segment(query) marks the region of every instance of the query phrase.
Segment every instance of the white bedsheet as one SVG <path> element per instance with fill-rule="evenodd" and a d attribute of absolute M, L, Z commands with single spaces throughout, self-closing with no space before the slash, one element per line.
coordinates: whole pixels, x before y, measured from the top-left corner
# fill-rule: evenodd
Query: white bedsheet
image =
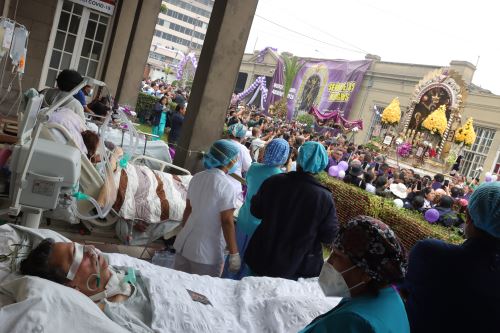
<path fill-rule="evenodd" d="M 131 266 L 140 270 L 149 291 L 153 310 L 153 330 L 159 332 L 297 332 L 319 315 L 339 304 L 340 298 L 325 298 L 316 279 L 294 281 L 282 279 L 257 277 L 246 278 L 241 281 L 236 281 L 189 274 L 153 265 L 144 261 L 118 254 L 109 254 L 110 264 L 121 266 Z M 205 305 L 192 300 L 186 289 L 190 289 L 207 297 L 213 305 Z"/>

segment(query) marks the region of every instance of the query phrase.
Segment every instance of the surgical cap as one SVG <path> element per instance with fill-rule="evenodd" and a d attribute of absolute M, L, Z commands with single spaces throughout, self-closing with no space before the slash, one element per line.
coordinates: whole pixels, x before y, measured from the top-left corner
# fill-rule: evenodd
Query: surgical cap
<path fill-rule="evenodd" d="M 305 143 L 300 147 L 297 161 L 300 166 L 305 172 L 316 173 L 320 171 L 325 169 L 328 163 L 328 156 L 324 146 L 317 142 L 310 141 Z"/>
<path fill-rule="evenodd" d="M 283 139 L 279 138 L 277 139 L 273 139 L 266 147 L 263 159 L 263 163 L 270 166 L 280 166 L 284 164 L 287 160 L 289 155 L 290 148 L 288 142 Z"/>
<path fill-rule="evenodd" d="M 232 125 L 228 127 L 229 134 L 237 138 L 241 138 L 245 137 L 247 130 L 246 126 L 240 123 L 237 123 Z"/>
<path fill-rule="evenodd" d="M 333 246 L 349 257 L 353 264 L 365 271 L 373 279 L 380 282 L 390 283 L 402 279 L 405 275 L 407 266 L 406 253 L 400 241 L 391 229 L 381 221 L 371 217 L 359 215 L 350 220 L 349 222 L 341 226 L 333 244 Z"/>
<path fill-rule="evenodd" d="M 204 165 L 206 169 L 216 168 L 221 166 L 225 166 L 235 159 L 239 153 L 239 147 L 234 143 L 229 140 L 218 140 L 212 144 L 208 153 L 204 157 Z"/>
<path fill-rule="evenodd" d="M 476 189 L 471 196 L 468 203 L 468 211 L 474 225 L 478 228 L 497 238 L 500 238 L 500 182 L 490 182 L 488 183 L 484 183 L 478 187 Z"/>

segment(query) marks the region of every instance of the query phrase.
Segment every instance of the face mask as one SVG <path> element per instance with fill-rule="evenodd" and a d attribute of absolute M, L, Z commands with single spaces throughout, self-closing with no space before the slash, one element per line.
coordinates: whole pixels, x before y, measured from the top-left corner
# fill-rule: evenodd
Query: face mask
<path fill-rule="evenodd" d="M 90 89 L 87 94 L 87 96 L 92 97 L 93 95 L 93 89 Z"/>
<path fill-rule="evenodd" d="M 232 174 L 236 173 L 237 169 L 238 169 L 237 164 L 238 163 L 234 163 L 232 167 L 228 170 L 228 174 Z"/>
<path fill-rule="evenodd" d="M 330 297 L 351 297 L 350 290 L 355 288 L 365 283 L 364 280 L 351 288 L 349 288 L 342 274 L 343 274 L 356 268 L 356 266 L 353 266 L 347 269 L 342 272 L 338 272 L 330 263 L 324 261 L 324 264 L 320 274 L 318 282 L 325 296 Z"/>

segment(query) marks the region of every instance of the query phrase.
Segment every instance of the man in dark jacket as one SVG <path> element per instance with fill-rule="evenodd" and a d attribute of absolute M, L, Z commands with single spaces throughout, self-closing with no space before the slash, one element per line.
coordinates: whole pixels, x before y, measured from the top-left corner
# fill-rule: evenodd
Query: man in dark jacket
<path fill-rule="evenodd" d="M 323 146 L 316 142 L 306 142 L 299 150 L 298 161 L 298 171 L 272 176 L 264 182 L 257 193 L 251 200 L 251 213 L 262 220 L 252 237 L 245 253 L 245 260 L 253 273 L 257 275 L 293 279 L 301 277 L 315 277 L 319 275 L 323 264 L 322 243 L 329 244 L 333 241 L 338 229 L 338 223 L 335 206 L 331 191 L 316 180 L 313 174 L 317 173 L 325 168 L 328 162 L 328 156 Z"/>

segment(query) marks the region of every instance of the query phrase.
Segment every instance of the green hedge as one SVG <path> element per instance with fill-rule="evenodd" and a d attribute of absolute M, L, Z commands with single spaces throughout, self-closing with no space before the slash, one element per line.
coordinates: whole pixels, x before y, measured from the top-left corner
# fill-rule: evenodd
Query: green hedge
<path fill-rule="evenodd" d="M 340 223 L 346 223 L 352 218 L 358 215 L 368 215 L 379 219 L 391 227 L 401 240 L 407 251 L 419 240 L 429 238 L 433 238 L 440 239 L 447 242 L 457 244 L 463 242 L 462 236 L 456 232 L 456 230 L 437 225 L 432 225 L 425 221 L 421 214 L 409 210 L 397 208 L 392 201 L 369 193 L 364 190 L 328 176 L 324 171 L 317 176 L 324 185 L 331 189 L 337 209 L 337 213 Z"/>
<path fill-rule="evenodd" d="M 140 92 L 138 96 L 137 103 L 135 109 L 136 114 L 137 112 L 137 117 L 141 123 L 145 123 L 148 121 L 154 105 L 159 99 L 159 98 L 150 95 L 142 92 Z"/>

